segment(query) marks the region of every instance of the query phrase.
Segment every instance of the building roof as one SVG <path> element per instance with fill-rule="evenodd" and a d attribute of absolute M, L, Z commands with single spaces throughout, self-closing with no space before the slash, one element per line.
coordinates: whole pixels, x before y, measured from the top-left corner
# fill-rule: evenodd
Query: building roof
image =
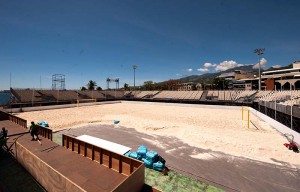
<path fill-rule="evenodd" d="M 285 72 L 297 70 L 300 70 L 300 68 L 293 68 L 289 69 L 283 69 L 279 70 L 267 71 L 261 73 L 263 74 L 273 73 L 280 72 Z"/>
<path fill-rule="evenodd" d="M 223 73 L 220 75 L 218 76 L 221 77 L 227 77 L 234 76 L 236 74 L 234 72 L 230 72 L 228 73 Z"/>

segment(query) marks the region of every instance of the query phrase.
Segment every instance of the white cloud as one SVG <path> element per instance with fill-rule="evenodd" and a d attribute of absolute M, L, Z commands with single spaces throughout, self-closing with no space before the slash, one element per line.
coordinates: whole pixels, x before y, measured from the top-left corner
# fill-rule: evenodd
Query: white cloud
<path fill-rule="evenodd" d="M 208 63 L 204 63 L 204 67 L 208 68 L 211 67 L 216 67 L 218 65 L 216 64 Z"/>
<path fill-rule="evenodd" d="M 233 68 L 241 66 L 244 66 L 244 64 L 239 64 L 235 61 L 232 60 L 228 61 L 224 61 L 217 65 L 215 68 L 216 71 L 223 71 Z"/>
<path fill-rule="evenodd" d="M 271 67 L 275 68 L 280 68 L 282 66 L 280 65 L 275 65 Z"/>
<path fill-rule="evenodd" d="M 185 71 L 189 72 L 192 72 L 194 70 L 190 68 Z"/>
<path fill-rule="evenodd" d="M 210 70 L 206 68 L 200 68 L 198 69 L 196 70 L 200 72 L 206 72 Z"/>
<path fill-rule="evenodd" d="M 183 76 L 181 74 L 177 73 L 176 76 Z"/>
<path fill-rule="evenodd" d="M 260 65 L 262 69 L 267 63 L 267 60 L 264 58 L 263 57 L 260 61 Z M 258 63 L 254 65 L 253 68 L 254 69 L 258 69 L 259 67 L 259 63 Z"/>

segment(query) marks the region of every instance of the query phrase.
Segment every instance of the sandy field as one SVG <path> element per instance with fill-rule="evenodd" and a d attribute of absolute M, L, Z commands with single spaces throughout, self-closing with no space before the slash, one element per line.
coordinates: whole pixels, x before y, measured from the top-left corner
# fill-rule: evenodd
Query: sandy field
<path fill-rule="evenodd" d="M 20 113 L 16 115 L 27 120 L 37 122 L 41 120 L 48 122 L 52 130 L 59 130 L 69 128 L 79 128 L 88 124 L 107 124 L 112 125 L 116 119 L 120 121 L 118 128 L 126 127 L 135 129 L 140 132 L 153 135 L 159 135 L 172 137 L 176 137 L 182 141 L 192 146 L 212 150 L 212 152 L 216 151 L 235 156 L 240 156 L 256 160 L 275 164 L 286 165 L 292 167 L 300 167 L 300 154 L 292 152 L 282 145 L 287 142 L 286 138 L 266 123 L 251 114 L 251 120 L 256 126 L 250 124 L 250 128 L 247 127 L 247 120 L 242 121 L 242 115 L 241 110 L 234 107 L 227 109 L 205 108 L 186 106 L 162 105 L 131 103 L 118 103 L 112 104 L 78 107 L 80 108 L 70 108 Z M 210 155 L 194 154 L 193 158 L 209 159 Z"/>

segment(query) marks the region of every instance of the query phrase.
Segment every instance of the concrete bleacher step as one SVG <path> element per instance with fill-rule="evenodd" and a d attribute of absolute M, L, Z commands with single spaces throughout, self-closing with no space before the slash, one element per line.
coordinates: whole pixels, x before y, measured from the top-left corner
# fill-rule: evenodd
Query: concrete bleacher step
<path fill-rule="evenodd" d="M 203 91 L 202 96 L 201 95 L 200 101 L 206 101 L 206 96 L 207 98 L 208 91 Z"/>

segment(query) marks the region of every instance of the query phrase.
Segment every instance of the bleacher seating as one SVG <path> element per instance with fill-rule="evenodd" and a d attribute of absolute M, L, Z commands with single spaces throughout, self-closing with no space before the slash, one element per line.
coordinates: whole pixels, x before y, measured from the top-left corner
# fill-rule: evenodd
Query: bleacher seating
<path fill-rule="evenodd" d="M 30 103 L 28 104 L 37 103 L 43 103 L 60 101 L 61 102 L 73 102 L 79 99 L 96 99 L 99 101 L 109 99 L 121 99 L 125 98 L 138 99 L 169 100 L 195 101 L 200 100 L 202 94 L 203 96 L 204 91 L 169 91 L 165 90 L 161 91 L 116 91 L 112 90 L 94 91 L 87 90 L 83 91 L 71 90 L 44 90 L 22 89 L 10 89 L 14 97 L 14 103 Z M 295 90 L 291 91 L 287 90 L 281 91 L 268 91 L 246 90 L 209 90 L 205 92 L 206 98 L 201 98 L 205 101 L 212 101 L 216 102 L 220 101 L 239 102 L 263 101 L 270 102 L 275 102 L 285 105 L 299 105 L 300 99 L 300 90 Z"/>
<path fill-rule="evenodd" d="M 105 93 L 104 95 L 103 91 L 91 90 L 85 90 L 83 91 L 77 91 L 78 95 L 78 99 L 96 99 L 98 100 L 105 99 Z"/>
<path fill-rule="evenodd" d="M 37 90 L 37 91 L 41 96 L 44 99 L 42 100 L 51 101 L 69 101 L 76 100 L 77 98 L 77 92 L 74 90 Z"/>
<path fill-rule="evenodd" d="M 149 98 L 154 97 L 152 96 L 156 94 L 160 91 L 143 91 L 139 92 L 133 96 L 136 98 L 142 99 L 143 98 Z"/>

